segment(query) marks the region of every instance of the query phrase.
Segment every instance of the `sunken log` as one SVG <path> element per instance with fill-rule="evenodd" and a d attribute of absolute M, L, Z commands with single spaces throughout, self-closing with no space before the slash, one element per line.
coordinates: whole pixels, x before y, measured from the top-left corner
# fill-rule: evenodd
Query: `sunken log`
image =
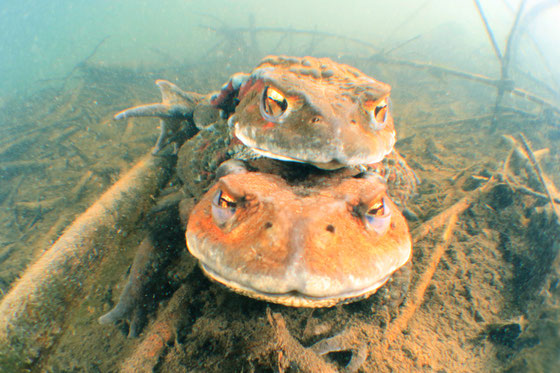
<path fill-rule="evenodd" d="M 97 200 L 90 208 L 77 218 L 56 242 L 34 263 L 25 272 L 0 302 L 0 365 L 8 371 L 21 371 L 31 367 L 39 362 L 55 344 L 64 329 L 64 324 L 72 304 L 83 296 L 85 280 L 98 269 L 98 265 L 114 241 L 125 232 L 133 230 L 145 211 L 152 205 L 152 198 L 167 179 L 171 165 L 169 157 L 156 157 L 147 154 L 135 166 Z"/>

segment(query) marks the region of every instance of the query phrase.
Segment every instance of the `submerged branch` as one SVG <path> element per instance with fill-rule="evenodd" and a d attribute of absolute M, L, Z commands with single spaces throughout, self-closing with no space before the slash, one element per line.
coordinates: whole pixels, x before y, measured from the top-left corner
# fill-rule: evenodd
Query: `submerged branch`
<path fill-rule="evenodd" d="M 503 58 L 496 40 L 488 21 L 484 13 L 480 4 L 479 0 L 474 0 L 475 5 L 482 20 L 484 24 L 486 32 L 490 40 L 495 54 L 501 63 Z"/>
<path fill-rule="evenodd" d="M 509 79 L 509 66 L 514 42 L 515 32 L 517 29 L 526 0 L 522 0 L 519 7 L 516 17 L 507 39 L 505 53 L 502 59 L 500 60 L 501 68 L 500 84 L 497 86 L 498 90 L 494 107 L 494 116 L 492 119 L 490 128 L 492 131 L 496 129 L 498 121 L 497 122 L 498 111 L 505 93 L 510 92 L 514 89 L 514 82 Z"/>
<path fill-rule="evenodd" d="M 6 178 L 14 175 L 21 174 L 44 169 L 52 165 L 52 161 L 45 159 L 43 160 L 27 160 L 7 162 L 0 163 L 0 177 Z"/>
<path fill-rule="evenodd" d="M 99 49 L 111 35 L 107 35 L 99 42 L 96 45 L 92 50 L 89 55 L 80 61 L 71 69 L 69 73 L 64 76 L 59 78 L 54 78 L 42 79 L 38 80 L 41 82 L 63 81 L 62 89 L 64 89 L 68 81 L 76 71 L 85 66 L 95 55 Z"/>
<path fill-rule="evenodd" d="M 440 243 L 436 247 L 428 261 L 428 267 L 422 274 L 419 280 L 411 291 L 409 299 L 397 318 L 391 323 L 384 335 L 382 346 L 383 349 L 387 349 L 402 332 L 407 327 L 408 323 L 416 311 L 423 301 L 425 293 L 430 283 L 443 254 L 446 250 L 450 243 L 454 229 L 458 219 L 458 215 L 471 205 L 468 201 L 462 200 L 452 208 L 448 219 L 446 219 L 447 224 Z M 417 237 L 415 237 L 415 242 L 417 242 Z"/>
<path fill-rule="evenodd" d="M 378 47 L 370 43 L 357 38 L 354 38 L 329 32 L 314 30 L 296 29 L 277 27 L 235 28 L 226 27 L 218 28 L 201 24 L 199 26 L 215 32 L 231 35 L 237 33 L 276 33 L 285 34 L 302 35 L 326 37 L 344 41 L 348 41 L 367 48 L 374 52 L 378 50 Z"/>
<path fill-rule="evenodd" d="M 546 99 L 520 88 L 514 87 L 510 81 L 497 80 L 480 74 L 471 73 L 443 66 L 420 62 L 400 59 L 396 59 L 375 55 L 375 56 L 367 60 L 382 63 L 400 65 L 427 71 L 431 73 L 451 75 L 460 78 L 477 82 L 500 89 L 507 90 L 512 94 L 546 107 L 560 116 L 560 108 L 557 104 L 553 103 Z M 499 102 L 497 108 L 501 106 Z"/>
<path fill-rule="evenodd" d="M 85 280 L 95 271 L 105 252 L 119 236 L 121 232 L 131 229 L 138 219 L 148 208 L 152 202 L 150 196 L 157 191 L 165 180 L 170 166 L 166 157 L 154 157 L 147 155 L 136 166 L 99 198 L 100 199 L 79 217 L 73 223 L 51 248 L 32 264 L 13 286 L 0 303 L 0 365 L 14 371 L 26 370 L 44 356 L 41 352 L 48 350 L 57 343 L 66 321 L 66 312 L 73 303 L 83 293 Z"/>
<path fill-rule="evenodd" d="M 522 0 L 519 6 L 519 8 L 516 14 L 516 17 L 507 38 L 506 47 L 503 59 L 502 60 L 502 80 L 508 79 L 509 68 L 509 64 L 511 60 L 512 51 L 514 47 L 516 34 L 522 14 L 525 6 L 526 0 Z"/>
<path fill-rule="evenodd" d="M 553 210 L 559 222 L 560 222 L 560 212 L 550 191 L 550 187 L 544 177 L 544 174 L 526 138 L 523 133 L 520 133 L 519 136 L 521 140 L 521 143 L 529 158 L 531 164 L 535 170 L 540 181 L 548 197 L 551 204 Z"/>
<path fill-rule="evenodd" d="M 387 55 L 399 49 L 420 38 L 421 38 L 422 35 L 418 34 L 418 35 L 408 39 L 385 51 L 382 51 L 378 54 L 382 54 Z"/>
<path fill-rule="evenodd" d="M 519 18 L 523 8 L 523 4 L 521 4 L 516 20 L 510 32 L 505 55 L 502 56 L 490 27 L 486 25 L 486 29 L 502 68 L 501 79 L 495 79 L 483 75 L 463 71 L 444 66 L 440 66 L 427 63 L 386 57 L 389 53 L 419 38 L 420 35 L 414 36 L 393 48 L 386 51 L 380 51 L 376 45 L 359 39 L 324 31 L 275 27 L 249 27 L 245 28 L 215 27 L 204 25 L 200 26 L 221 34 L 226 34 L 230 39 L 232 34 L 240 34 L 245 33 L 252 35 L 259 33 L 277 33 L 282 35 L 280 41 L 284 40 L 288 35 L 305 35 L 316 37 L 331 38 L 354 43 L 360 46 L 366 47 L 375 54 L 365 60 L 381 63 L 400 65 L 425 70 L 431 73 L 440 74 L 445 74 L 477 82 L 497 88 L 498 94 L 495 105 L 495 109 L 499 108 L 504 93 L 507 92 L 546 107 L 560 116 L 560 106 L 544 98 L 520 88 L 515 87 L 512 81 L 507 80 L 508 75 L 507 71 L 514 43 L 514 35 L 519 23 Z M 478 0 L 475 0 L 483 21 L 487 24 L 487 21 L 481 8 L 479 8 Z"/>

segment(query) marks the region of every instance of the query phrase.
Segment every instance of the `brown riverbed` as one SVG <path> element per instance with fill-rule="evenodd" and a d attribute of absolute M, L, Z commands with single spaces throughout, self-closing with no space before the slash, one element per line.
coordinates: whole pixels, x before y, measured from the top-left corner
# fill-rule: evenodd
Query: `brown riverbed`
<path fill-rule="evenodd" d="M 69 311 L 60 338 L 32 362 L 31 370 L 62 372 L 108 372 L 123 369 L 158 320 L 171 309 L 179 311 L 170 342 L 151 359 L 154 371 L 251 372 L 299 371 L 308 369 L 310 351 L 299 349 L 348 329 L 355 346 L 365 346 L 367 357 L 361 371 L 551 371 L 558 363 L 560 340 L 558 334 L 559 268 L 556 260 L 560 239 L 560 227 L 547 198 L 522 193 L 521 186 L 544 195 L 545 191 L 530 163 L 504 135 L 512 136 L 520 144 L 519 132 L 524 133 L 551 185 L 560 185 L 560 124 L 526 101 L 506 97 L 505 105 L 518 108 L 519 112 L 501 112 L 494 130 L 490 125 L 495 90 L 476 83 L 398 67 L 346 59 L 348 63 L 393 86 L 392 102 L 399 140 L 398 149 L 422 180 L 419 192 L 409 204 L 420 220 L 408 222 L 416 234 L 426 221 L 449 209 L 466 196 L 469 203 L 452 226 L 441 225 L 414 244 L 413 275 L 409 295 L 398 309 L 384 307 L 381 295 L 352 304 L 317 310 L 289 308 L 245 298 L 207 280 L 186 251 L 182 236 L 169 240 L 170 250 L 180 253 L 154 291 L 158 294 L 143 334 L 137 339 L 126 339 L 127 325 L 98 325 L 97 318 L 111 308 L 125 284 L 127 272 L 143 234 L 142 228 L 124 233 L 118 248 L 105 255 L 100 268 L 93 268 L 83 294 Z M 158 132 L 156 119 L 136 119 L 118 123 L 111 118 L 114 113 L 131 106 L 160 100 L 153 80 L 164 77 L 184 89 L 205 93 L 219 88 L 232 72 L 252 69 L 249 64 L 228 65 L 216 63 L 203 66 L 184 66 L 153 72 L 88 65 L 64 84 L 38 92 L 25 100 L 13 99 L 2 101 L 0 221 L 3 225 L 0 254 L 0 288 L 4 294 L 26 266 L 40 256 L 71 222 L 154 145 Z M 351 350 L 326 356 L 323 361 L 338 369 L 350 360 Z M 422 283 L 433 266 L 435 271 L 423 292 Z"/>

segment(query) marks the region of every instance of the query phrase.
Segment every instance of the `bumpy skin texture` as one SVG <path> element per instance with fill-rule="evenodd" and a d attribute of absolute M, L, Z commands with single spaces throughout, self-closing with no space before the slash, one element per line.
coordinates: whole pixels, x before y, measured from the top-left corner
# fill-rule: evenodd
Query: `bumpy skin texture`
<path fill-rule="evenodd" d="M 393 148 L 396 139 L 392 117 L 388 107 L 390 86 L 375 80 L 350 66 L 333 62 L 328 58 L 268 56 L 249 74 L 236 74 L 210 102 L 227 111 L 234 100 L 238 103 L 230 120 L 235 136 L 244 144 L 259 154 L 276 159 L 289 160 L 312 164 L 319 168 L 328 169 L 380 162 Z M 267 114 L 267 96 L 272 90 L 280 107 L 276 116 Z"/>
<path fill-rule="evenodd" d="M 254 154 L 236 138 L 232 137 L 227 124 L 222 120 L 218 120 L 212 126 L 200 131 L 184 146 L 178 151 L 177 171 L 187 195 L 197 197 L 206 192 L 215 179 L 215 172 L 221 163 L 232 158 L 255 161 Z M 401 207 L 405 207 L 407 201 L 415 192 L 418 180 L 414 172 L 397 152 L 393 151 L 383 161 L 376 164 L 352 168 L 354 170 L 363 169 L 378 173 L 387 181 L 389 193 L 393 201 Z M 291 162 L 287 164 L 295 164 Z"/>
<path fill-rule="evenodd" d="M 328 58 L 268 56 L 249 74 L 235 73 L 218 93 L 205 95 L 183 91 L 172 83 L 161 80 L 156 81 L 162 95 L 162 102 L 138 106 L 116 113 L 115 119 L 143 116 L 151 116 L 160 118 L 161 134 L 152 153 L 156 154 L 169 143 L 173 143 L 179 155 L 178 171 L 188 195 L 197 196 L 207 188 L 213 179 L 213 173 L 220 163 L 230 158 L 249 159 L 260 156 L 308 163 L 324 169 L 334 169 L 346 166 L 367 166 L 380 161 L 374 168 L 384 173 L 391 185 L 391 193 L 399 205 L 404 205 L 407 198 L 415 192 L 418 179 L 406 163 L 393 149 L 395 134 L 389 103 L 390 86 L 368 77 L 355 68 L 334 62 Z M 274 119 L 267 115 L 263 102 L 267 88 L 279 93 L 285 100 L 285 110 Z M 178 148 L 188 139 L 188 146 Z M 218 114 L 220 109 L 224 115 L 220 118 Z"/>
<path fill-rule="evenodd" d="M 333 171 L 288 184 L 281 176 L 257 172 L 231 174 L 221 177 L 192 211 L 187 228 L 187 242 L 190 252 L 199 259 L 201 267 L 209 277 L 247 296 L 291 306 L 320 307 L 361 299 L 375 292 L 399 268 L 409 260 L 411 253 L 411 242 L 406 221 L 386 194 L 385 183 L 379 176 L 372 174 L 362 178 L 343 177 Z M 233 216 L 225 223 L 216 217 L 216 195 L 224 193 L 233 198 L 236 206 Z M 384 229 L 375 229 L 365 216 L 373 203 L 385 202 Z"/>
<path fill-rule="evenodd" d="M 159 87 L 163 102 L 141 105 L 127 109 L 115 114 L 114 118 L 117 120 L 133 117 L 159 117 L 161 131 L 155 146 L 152 152 L 155 155 L 167 145 L 173 142 L 175 154 L 183 142 L 194 135 L 201 127 L 195 124 L 195 119 L 202 118 L 206 119 L 204 115 L 198 115 L 196 114 L 206 112 L 205 108 L 208 97 L 194 92 L 185 92 L 175 85 L 165 80 L 157 80 L 155 84 Z"/>
<path fill-rule="evenodd" d="M 138 106 L 118 113 L 115 119 L 143 116 L 160 118 L 161 133 L 153 152 L 157 154 L 168 144 L 172 143 L 178 155 L 177 172 L 183 183 L 183 195 L 199 198 L 215 179 L 215 173 L 220 163 L 231 158 L 250 159 L 255 158 L 255 154 L 310 163 L 321 168 L 330 169 L 377 161 L 389 153 L 397 158 L 397 162 L 405 161 L 392 151 L 395 138 L 392 117 L 387 107 L 386 115 L 371 116 L 383 102 L 387 103 L 390 87 L 366 76 L 354 68 L 327 59 L 278 57 L 268 57 L 250 74 L 235 74 L 219 93 L 204 95 L 183 91 L 172 83 L 160 80 L 156 82 L 162 94 L 162 102 Z M 117 309 L 102 320 L 112 322 L 135 315 L 134 306 L 140 306 L 145 292 L 145 285 L 140 279 L 151 276 L 130 276 L 134 291 L 123 293 Z M 397 175 L 384 175 L 390 182 L 392 194 L 398 187 L 405 199 L 413 191 L 417 181 L 414 174 L 405 164 L 401 167 L 377 165 L 384 172 L 397 170 Z M 265 87 L 273 87 L 286 98 L 286 112 L 273 121 L 266 119 L 261 110 Z M 149 273 L 151 263 L 138 262 L 137 273 Z M 236 135 L 238 130 L 244 143 Z M 140 329 L 132 325 L 131 331 Z"/>

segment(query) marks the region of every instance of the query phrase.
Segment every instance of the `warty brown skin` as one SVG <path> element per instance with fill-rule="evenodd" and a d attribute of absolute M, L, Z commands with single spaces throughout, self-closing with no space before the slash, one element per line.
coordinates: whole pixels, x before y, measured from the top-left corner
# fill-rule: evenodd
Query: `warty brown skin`
<path fill-rule="evenodd" d="M 321 307 L 364 298 L 382 286 L 392 273 L 408 261 L 411 254 L 411 242 L 406 221 L 386 193 L 384 182 L 374 174 L 364 178 L 341 178 L 328 174 L 321 177 L 311 185 L 308 181 L 305 186 L 291 185 L 278 176 L 256 172 L 225 175 L 213 186 L 192 211 L 187 228 L 187 242 L 190 252 L 199 259 L 201 266 L 208 276 L 243 294 L 256 298 L 292 306 Z M 384 199 L 390 212 L 390 221 L 384 232 L 378 232 L 368 226 L 363 216 L 373 201 Z M 224 224 L 217 222 L 213 215 L 213 201 L 218 192 L 231 196 L 238 201 L 234 216 Z"/>
<path fill-rule="evenodd" d="M 273 158 L 309 163 L 324 169 L 332 169 L 349 166 L 379 162 L 392 150 L 396 139 L 393 121 L 388 105 L 391 87 L 368 76 L 350 66 L 334 62 L 328 58 L 268 56 L 250 74 L 243 77 L 244 82 L 237 93 L 238 104 L 230 121 L 236 137 L 247 146 L 262 155 Z M 263 112 L 263 95 L 272 88 L 286 99 L 286 111 L 277 118 L 267 117 Z M 372 115 L 376 105 L 386 105 L 386 115 L 379 123 Z"/>

